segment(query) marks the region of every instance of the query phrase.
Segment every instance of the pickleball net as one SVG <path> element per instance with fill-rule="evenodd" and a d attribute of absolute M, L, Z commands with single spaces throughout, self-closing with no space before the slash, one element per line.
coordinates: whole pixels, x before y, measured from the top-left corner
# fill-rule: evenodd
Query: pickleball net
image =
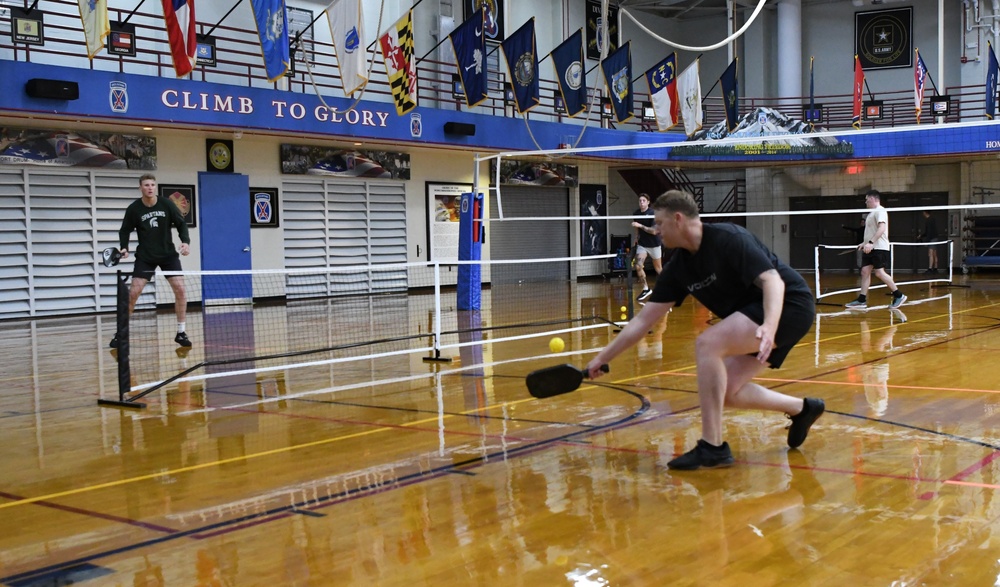
<path fill-rule="evenodd" d="M 150 299 L 139 304 L 127 322 L 127 356 L 119 355 L 129 373 L 116 401 L 100 403 L 142 408 L 141 399 L 176 383 L 204 382 L 203 386 L 220 390 L 220 382 L 251 374 L 264 381 L 272 374 L 309 373 L 316 390 L 361 373 L 380 378 L 410 371 L 414 363 L 451 359 L 482 360 L 483 348 L 503 342 L 545 345 L 552 336 L 571 337 L 578 333 L 615 327 L 627 292 L 623 285 L 611 285 L 601 273 L 591 273 L 595 259 L 580 257 L 483 262 L 417 263 L 331 267 L 320 270 L 275 270 L 220 272 L 181 271 L 156 274 L 155 281 L 175 276 L 183 279 L 189 301 L 185 329 L 193 344 L 189 349 L 173 343 L 176 327 L 172 289 L 162 282 Z M 480 263 L 484 281 L 481 310 L 458 310 L 454 277 L 458 265 Z M 541 263 L 563 266 L 567 271 L 524 273 L 530 279 L 491 281 L 491 274 Z"/>

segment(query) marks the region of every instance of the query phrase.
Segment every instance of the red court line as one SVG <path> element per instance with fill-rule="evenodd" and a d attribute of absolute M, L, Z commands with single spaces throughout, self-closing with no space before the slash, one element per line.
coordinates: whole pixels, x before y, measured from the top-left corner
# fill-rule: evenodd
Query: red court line
<path fill-rule="evenodd" d="M 972 487 L 993 488 L 1000 488 L 1000 486 L 989 484 L 984 484 L 961 481 L 965 478 L 982 469 L 998 458 L 1000 458 L 1000 451 L 995 451 L 980 460 L 976 463 L 950 477 L 942 482 L 944 484 L 968 486 Z M 938 492 L 927 492 L 920 495 L 918 499 L 927 500 L 937 496 Z"/>

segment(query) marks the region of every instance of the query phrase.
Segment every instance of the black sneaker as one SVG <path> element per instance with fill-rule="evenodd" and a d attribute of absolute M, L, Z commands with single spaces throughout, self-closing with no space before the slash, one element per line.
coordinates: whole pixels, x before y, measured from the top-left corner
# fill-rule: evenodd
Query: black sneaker
<path fill-rule="evenodd" d="M 668 468 L 682 470 L 694 470 L 701 467 L 710 468 L 730 466 L 735 462 L 727 441 L 718 447 L 713 446 L 699 438 L 695 448 L 668 462 Z"/>
<path fill-rule="evenodd" d="M 184 332 L 179 332 L 175 337 L 175 342 L 180 345 L 184 347 L 191 347 L 192 343 Z"/>
<path fill-rule="evenodd" d="M 653 290 L 649 289 L 644 289 L 637 298 L 638 301 L 644 301 L 651 296 Z"/>
<path fill-rule="evenodd" d="M 822 399 L 806 398 L 804 400 L 803 410 L 799 414 L 792 416 L 788 416 L 791 421 L 789 428 L 787 442 L 789 447 L 796 448 L 800 446 L 805 440 L 811 426 L 822 414 L 825 410 L 825 404 Z"/>
<path fill-rule="evenodd" d="M 116 333 L 109 343 L 110 348 L 115 349 L 119 348 L 119 341 L 118 334 Z"/>

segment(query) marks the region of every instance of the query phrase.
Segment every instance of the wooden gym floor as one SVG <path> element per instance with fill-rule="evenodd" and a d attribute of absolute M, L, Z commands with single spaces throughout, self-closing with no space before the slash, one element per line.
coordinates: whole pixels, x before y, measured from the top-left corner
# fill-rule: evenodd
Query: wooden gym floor
<path fill-rule="evenodd" d="M 97 316 L 0 323 L 0 351 L 5 358 L 0 382 L 0 581 L 4 585 L 538 585 L 996 585 L 1000 571 L 1000 370 L 994 370 L 1000 347 L 1000 281 L 987 274 L 956 278 L 956 287 L 905 286 L 910 301 L 900 310 L 843 311 L 848 295 L 817 306 L 820 317 L 780 370 L 767 371 L 759 382 L 791 394 L 824 398 L 828 409 L 799 451 L 787 449 L 782 414 L 734 411 L 725 414 L 726 435 L 738 461 L 730 469 L 672 473 L 665 463 L 694 444 L 701 434 L 693 365 L 693 341 L 712 319 L 702 306 L 686 301 L 637 347 L 612 363 L 610 376 L 577 392 L 543 401 L 528 397 L 522 379 L 529 370 L 559 362 L 583 363 L 614 334 L 607 328 L 569 333 L 564 356 L 550 356 L 546 336 L 465 349 L 452 364 L 428 365 L 419 357 L 392 357 L 175 384 L 149 396 L 145 411 L 99 408 L 95 399 L 115 396 L 115 361 L 106 347 L 114 328 L 113 316 Z M 614 284 L 593 284 L 567 295 L 531 301 L 547 313 L 578 313 L 581 298 L 606 300 L 610 316 L 621 302 Z M 178 372 L 190 359 L 175 357 L 172 335 L 162 335 L 160 370 Z M 196 346 L 205 338 L 196 312 L 188 329 Z M 481 312 L 485 323 L 500 323 L 500 304 Z"/>

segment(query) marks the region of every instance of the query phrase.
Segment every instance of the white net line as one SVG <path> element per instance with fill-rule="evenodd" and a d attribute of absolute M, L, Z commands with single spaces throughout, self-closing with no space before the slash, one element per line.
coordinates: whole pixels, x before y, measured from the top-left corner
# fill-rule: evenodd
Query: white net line
<path fill-rule="evenodd" d="M 951 239 L 931 242 L 922 243 L 904 242 L 890 242 L 890 264 L 887 272 L 893 279 L 897 287 L 909 286 L 927 283 L 949 283 L 953 282 L 954 258 L 954 243 Z M 948 245 L 948 257 L 947 262 L 944 266 L 947 273 L 940 277 L 903 281 L 896 279 L 895 272 L 895 247 L 920 247 L 939 246 L 944 244 Z M 817 300 L 832 296 L 860 292 L 860 285 L 853 287 L 823 292 L 820 276 L 824 273 L 821 259 L 821 252 L 825 249 L 852 252 L 858 249 L 857 245 L 830 245 L 820 244 L 814 248 L 814 267 L 815 295 Z M 883 289 L 887 287 L 884 283 L 875 283 L 874 275 L 869 290 Z M 870 308 L 878 308 L 882 306 L 870 306 Z M 888 303 L 883 306 L 888 308 Z"/>

